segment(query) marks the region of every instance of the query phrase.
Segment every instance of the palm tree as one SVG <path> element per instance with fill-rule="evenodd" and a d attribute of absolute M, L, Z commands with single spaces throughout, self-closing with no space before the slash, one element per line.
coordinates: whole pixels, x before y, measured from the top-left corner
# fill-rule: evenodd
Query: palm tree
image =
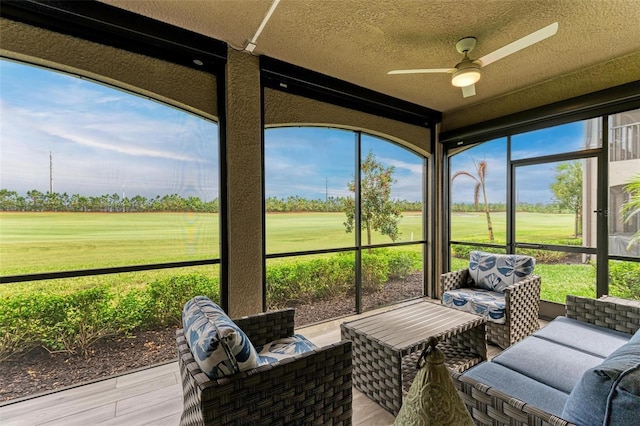
<path fill-rule="evenodd" d="M 635 216 L 640 216 L 640 173 L 632 178 L 624 187 L 625 191 L 627 191 L 629 195 L 629 199 L 622 207 L 622 212 L 626 222 L 630 222 Z M 627 250 L 630 250 L 634 244 L 640 244 L 640 230 L 637 230 L 628 243 Z"/>
<path fill-rule="evenodd" d="M 478 206 L 480 191 L 482 192 L 488 228 L 489 240 L 494 243 L 494 237 L 493 228 L 490 215 L 489 206 L 487 199 L 485 184 L 485 179 L 487 168 L 487 164 L 484 160 L 477 163 L 472 160 L 476 170 L 476 176 L 466 171 L 459 171 L 454 174 L 451 179 L 453 185 L 453 182 L 457 177 L 462 175 L 467 176 L 474 180 L 476 184 L 474 188 L 474 207 L 477 208 Z"/>

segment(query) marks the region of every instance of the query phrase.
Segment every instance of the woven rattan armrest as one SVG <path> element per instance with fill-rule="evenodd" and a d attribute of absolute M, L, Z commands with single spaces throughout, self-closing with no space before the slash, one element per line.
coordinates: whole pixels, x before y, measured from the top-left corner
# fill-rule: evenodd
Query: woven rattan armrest
<path fill-rule="evenodd" d="M 461 288 L 468 287 L 469 273 L 469 269 L 462 269 L 462 270 L 450 272 L 441 275 L 440 279 L 441 289 L 441 297 L 444 292 L 452 290 Z"/>
<path fill-rule="evenodd" d="M 606 296 L 596 299 L 571 295 L 567 295 L 566 300 L 566 316 L 570 318 L 604 327 L 629 334 L 634 334 L 640 327 L 640 301 L 619 298 Z"/>
<path fill-rule="evenodd" d="M 529 305 L 534 305 L 535 317 L 535 321 L 538 321 L 539 302 L 540 297 L 541 277 L 537 275 L 531 275 L 526 279 L 514 284 L 509 285 L 505 289 L 505 303 L 507 310 L 506 314 L 508 322 L 511 312 L 519 312 L 527 310 Z"/>
<path fill-rule="evenodd" d="M 497 424 L 516 425 L 559 426 L 576 426 L 563 419 L 490 387 L 460 373 L 451 372 L 456 387 L 460 395 L 477 425 L 493 425 Z"/>

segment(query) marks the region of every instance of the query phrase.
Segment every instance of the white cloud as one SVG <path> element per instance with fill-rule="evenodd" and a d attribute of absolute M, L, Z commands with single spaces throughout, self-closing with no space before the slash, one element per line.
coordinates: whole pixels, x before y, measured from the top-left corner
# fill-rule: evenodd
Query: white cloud
<path fill-rule="evenodd" d="M 396 171 L 401 171 L 405 170 L 409 172 L 415 176 L 421 176 L 423 168 L 421 163 L 410 163 L 392 158 L 386 157 L 382 157 L 378 160 L 383 164 L 394 167 Z"/>
<path fill-rule="evenodd" d="M 2 179 L 1 186 L 22 193 L 33 188 L 44 192 L 49 190 L 49 151 L 53 153 L 54 191 L 90 195 L 127 191 L 132 195 L 152 196 L 175 192 L 184 195 L 204 194 L 200 198 L 213 199 L 218 193 L 217 156 L 217 132 L 214 124 L 164 106 L 159 117 L 142 115 L 137 111 L 123 111 L 121 105 L 115 110 L 107 110 L 80 104 L 75 106 L 72 101 L 81 102 L 86 98 L 86 91 L 73 91 L 67 96 L 61 96 L 53 107 L 46 106 L 45 102 L 20 106 L 12 105 L 4 97 L 0 103 L 1 118 Z M 98 98 L 95 104 L 107 104 L 121 102 L 120 94 L 112 97 L 103 96 Z M 41 98 L 43 93 L 36 93 L 36 98 Z"/>

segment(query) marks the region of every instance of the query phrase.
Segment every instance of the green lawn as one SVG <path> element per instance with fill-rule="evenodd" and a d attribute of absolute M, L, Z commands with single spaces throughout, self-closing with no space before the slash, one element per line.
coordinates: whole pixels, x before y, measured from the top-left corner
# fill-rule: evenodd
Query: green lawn
<path fill-rule="evenodd" d="M 187 213 L 14 213 L 0 212 L 0 273 L 5 275 L 165 262 L 219 257 L 218 215 Z M 290 213 L 286 214 L 268 214 L 266 223 L 267 253 L 277 253 L 354 246 L 354 233 L 345 233 L 343 213 Z M 543 277 L 543 298 L 562 302 L 567 293 L 595 296 L 595 268 L 589 265 L 538 264 L 535 271 Z M 572 239 L 573 215 L 554 214 L 518 213 L 519 241 L 563 240 Z M 165 270 L 59 280 L 54 284 L 47 283 L 1 286 L 0 295 L 10 289 L 14 294 L 33 285 L 59 288 L 90 286 L 98 282 L 127 287 L 141 286 L 153 277 L 171 275 L 177 271 Z M 455 214 L 452 218 L 453 238 L 486 242 L 486 219 L 484 214 Z M 419 240 L 422 234 L 422 219 L 420 213 L 406 212 L 400 222 L 400 241 Z M 504 238 L 505 214 L 492 213 L 497 242 Z M 452 259 L 452 270 L 467 266 L 467 259 Z M 372 243 L 390 242 L 387 237 L 374 232 Z M 188 268 L 201 271 L 217 274 L 217 267 Z M 422 250 L 418 245 L 402 248 L 408 250 Z M 362 237 L 366 242 L 366 233 Z"/>
<path fill-rule="evenodd" d="M 0 212 L 0 274 L 5 275 L 155 263 L 213 258 L 219 257 L 219 223 L 217 214 L 175 213 L 16 213 Z M 307 213 L 303 214 L 270 214 L 267 218 L 267 253 L 276 253 L 355 246 L 354 233 L 345 233 L 345 215 L 341 213 Z M 421 214 L 408 212 L 400 221 L 400 241 L 420 240 L 422 235 Z M 373 243 L 391 242 L 388 237 L 375 233 L 372 238 Z"/>
<path fill-rule="evenodd" d="M 218 218 L 216 214 L 172 213 L 16 213 L 0 212 L 0 257 L 2 261 L 0 268 L 2 275 L 68 270 L 213 258 L 219 256 Z"/>
<path fill-rule="evenodd" d="M 516 216 L 516 241 L 521 242 L 528 242 L 535 243 L 541 241 L 574 239 L 574 214 L 525 213 L 519 212 Z M 451 239 L 455 241 L 480 241 L 489 242 L 486 214 L 477 212 L 475 213 L 454 213 L 451 217 Z M 505 244 L 506 240 L 506 212 L 493 212 L 490 214 L 493 227 L 495 242 Z"/>
<path fill-rule="evenodd" d="M 346 233 L 344 224 L 346 217 L 344 213 L 275 213 L 267 215 L 266 224 L 267 254 L 333 248 L 350 247 L 355 246 L 355 233 Z M 400 236 L 397 242 L 414 241 L 422 239 L 422 215 L 418 212 L 405 212 L 399 223 Z M 391 242 L 390 238 L 373 231 L 372 238 L 372 244 L 387 243 Z M 362 232 L 363 244 L 367 242 L 366 232 Z"/>

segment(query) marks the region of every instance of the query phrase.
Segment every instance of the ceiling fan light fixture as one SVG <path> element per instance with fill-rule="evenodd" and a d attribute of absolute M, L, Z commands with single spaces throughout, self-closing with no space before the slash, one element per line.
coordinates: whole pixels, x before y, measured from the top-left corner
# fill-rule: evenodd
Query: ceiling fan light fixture
<path fill-rule="evenodd" d="M 481 75 L 479 67 L 468 67 L 466 68 L 460 69 L 453 74 L 451 82 L 453 86 L 460 87 L 464 87 L 472 85 L 479 81 Z"/>

